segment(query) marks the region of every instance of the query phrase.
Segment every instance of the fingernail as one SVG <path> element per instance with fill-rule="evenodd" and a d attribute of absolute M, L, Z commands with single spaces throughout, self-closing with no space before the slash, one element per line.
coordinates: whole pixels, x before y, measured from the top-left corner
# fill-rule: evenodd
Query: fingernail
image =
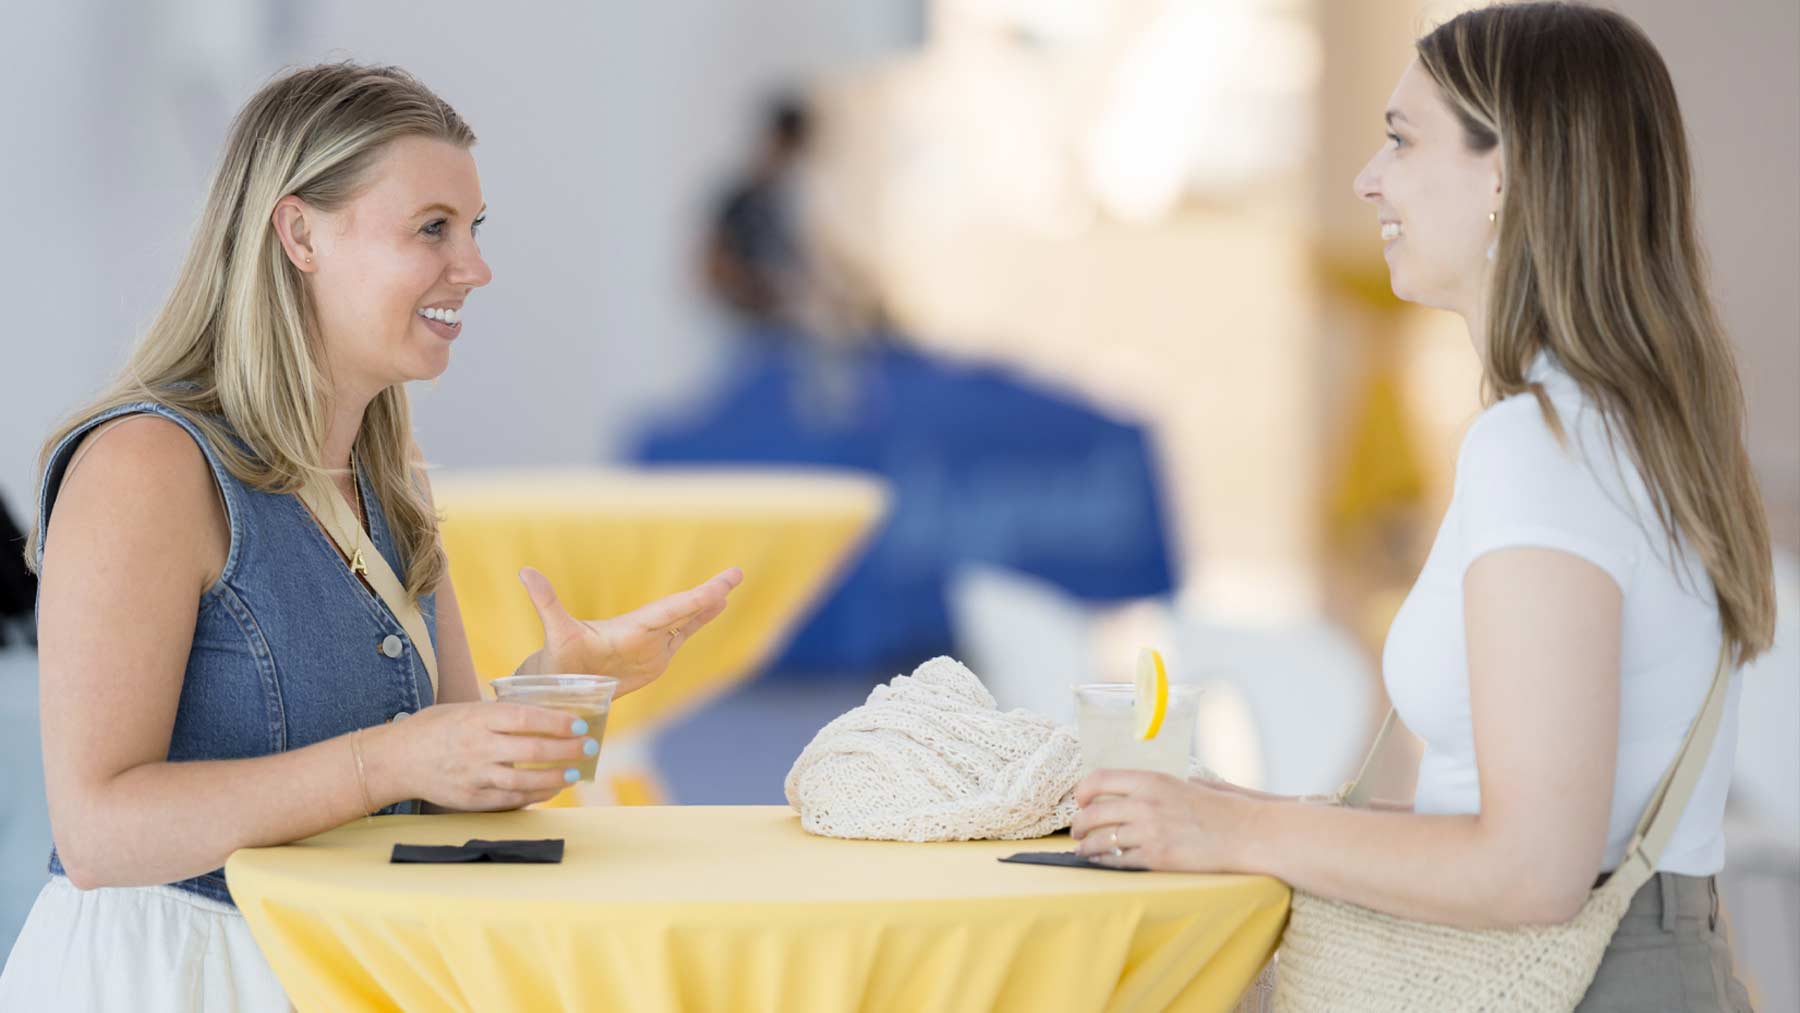
<path fill-rule="evenodd" d="M 578 768 L 570 767 L 565 769 L 564 777 L 566 782 L 572 784 L 580 780 L 580 772 Z"/>
<path fill-rule="evenodd" d="M 583 750 L 586 755 L 591 757 L 597 755 L 600 749 L 600 743 L 595 739 L 589 738 L 584 741 Z"/>
<path fill-rule="evenodd" d="M 585 719 L 576 718 L 571 727 L 571 734 L 577 736 L 584 735 L 589 731 L 589 726 Z"/>

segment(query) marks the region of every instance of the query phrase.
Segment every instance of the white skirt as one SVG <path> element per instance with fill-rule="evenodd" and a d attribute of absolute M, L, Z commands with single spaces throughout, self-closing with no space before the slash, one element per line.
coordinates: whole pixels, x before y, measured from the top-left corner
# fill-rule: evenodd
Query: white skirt
<path fill-rule="evenodd" d="M 233 906 L 167 886 L 76 889 L 65 876 L 53 876 L 41 891 L 0 975 L 0 1011 L 134 1011 L 138 1013 L 260 1013 L 292 1009 L 281 985 L 256 944 L 242 915 Z"/>

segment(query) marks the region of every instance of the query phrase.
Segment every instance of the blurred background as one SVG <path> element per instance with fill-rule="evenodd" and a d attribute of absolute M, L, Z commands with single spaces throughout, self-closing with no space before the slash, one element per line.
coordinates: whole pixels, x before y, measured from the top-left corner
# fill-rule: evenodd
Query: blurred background
<path fill-rule="evenodd" d="M 785 770 L 817 729 L 882 682 L 941 652 L 964 659 L 1007 706 L 1066 714 L 1072 682 L 1126 676 L 1140 643 L 1163 646 L 1178 678 L 1207 685 L 1200 747 L 1213 768 L 1243 782 L 1290 793 L 1332 788 L 1349 774 L 1381 712 L 1379 645 L 1447 505 L 1456 446 L 1478 407 L 1478 367 L 1459 319 L 1392 299 L 1371 213 L 1349 181 L 1382 140 L 1381 112 L 1417 35 L 1468 4 L 1383 0 L 695 0 L 633 6 L 176 0 L 131 5 L 75 0 L 7 10 L 0 163 L 11 241 L 0 245 L 9 314 L 0 346 L 0 501 L 20 528 L 32 521 L 38 441 L 115 370 L 171 284 L 233 112 L 281 67 L 338 59 L 402 65 L 470 121 L 490 217 L 481 238 L 496 279 L 470 299 L 451 371 L 412 392 L 420 439 L 435 466 L 452 562 L 484 678 L 507 673 L 538 631 L 512 574 L 527 561 L 546 570 L 573 605 L 617 612 L 736 563 L 749 572 L 729 614 L 691 643 L 662 685 L 615 712 L 607 781 L 574 802 L 780 803 Z M 1800 498 L 1800 9 L 1790 0 L 1617 0 L 1663 50 L 1684 104 L 1716 294 L 1736 344 L 1749 406 L 1749 441 L 1778 545 L 1782 639 L 1746 685 L 1727 892 L 1766 1008 L 1800 1005 L 1800 674 L 1795 615 Z M 27 586 L 0 584 L 0 779 L 0 951 L 36 893 L 46 850 Z M 1408 791 L 1403 756 L 1383 776 Z"/>

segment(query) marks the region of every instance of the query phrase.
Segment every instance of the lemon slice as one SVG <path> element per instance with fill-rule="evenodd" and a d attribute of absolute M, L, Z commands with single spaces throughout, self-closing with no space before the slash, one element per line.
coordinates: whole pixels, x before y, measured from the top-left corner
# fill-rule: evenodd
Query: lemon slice
<path fill-rule="evenodd" d="M 1136 669 L 1134 710 L 1136 721 L 1136 737 L 1142 741 L 1157 737 L 1164 722 L 1168 705 L 1169 685 L 1165 663 L 1160 653 L 1152 648 L 1141 648 L 1139 654 Z"/>

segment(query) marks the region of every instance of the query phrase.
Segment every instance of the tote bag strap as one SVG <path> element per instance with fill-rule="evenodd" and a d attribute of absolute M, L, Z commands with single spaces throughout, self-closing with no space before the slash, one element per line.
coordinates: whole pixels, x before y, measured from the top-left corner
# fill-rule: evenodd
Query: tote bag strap
<path fill-rule="evenodd" d="M 1343 804 L 1357 808 L 1365 808 L 1371 799 L 1370 775 L 1374 764 L 1391 734 L 1398 714 L 1395 709 L 1390 708 L 1362 764 L 1356 777 L 1342 792 Z"/>
<path fill-rule="evenodd" d="M 360 555 L 366 571 L 363 576 L 399 622 L 425 667 L 431 683 L 434 700 L 439 694 L 438 666 L 433 644 L 416 601 L 410 597 L 382 554 L 371 545 L 369 551 Z M 313 480 L 299 490 L 298 496 L 347 559 L 357 558 L 360 544 L 360 525 L 341 496 L 320 481 Z"/>
<path fill-rule="evenodd" d="M 1653 873 L 1710 758 L 1727 697 L 1732 668 L 1729 637 L 1722 637 L 1720 653 L 1713 681 L 1699 714 L 1691 725 L 1681 750 L 1661 780 L 1635 830 L 1615 878 L 1646 879 Z"/>

